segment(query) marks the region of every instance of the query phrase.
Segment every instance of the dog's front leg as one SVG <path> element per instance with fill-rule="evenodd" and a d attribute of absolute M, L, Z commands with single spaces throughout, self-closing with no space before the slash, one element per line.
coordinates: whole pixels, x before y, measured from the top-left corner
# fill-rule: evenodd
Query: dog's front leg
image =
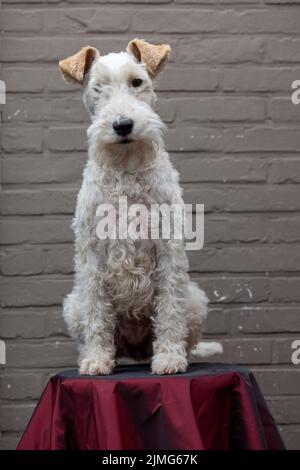
<path fill-rule="evenodd" d="M 79 368 L 80 374 L 99 375 L 107 375 L 112 373 L 115 362 L 114 329 L 115 331 L 116 318 L 111 305 L 105 294 L 100 273 L 88 267 L 84 272 L 84 276 L 86 280 L 83 284 L 85 285 L 84 294 L 86 301 L 85 310 L 83 318 L 84 332 L 84 343 L 80 348 Z"/>
<path fill-rule="evenodd" d="M 177 241 L 170 241 L 162 252 L 158 259 L 157 270 L 157 288 L 158 292 L 155 301 L 155 316 L 153 319 L 155 338 L 153 345 L 152 372 L 158 374 L 173 374 L 186 371 L 187 365 L 186 340 L 187 336 L 187 318 L 185 310 L 185 298 L 188 281 L 186 256 L 183 249 Z"/>

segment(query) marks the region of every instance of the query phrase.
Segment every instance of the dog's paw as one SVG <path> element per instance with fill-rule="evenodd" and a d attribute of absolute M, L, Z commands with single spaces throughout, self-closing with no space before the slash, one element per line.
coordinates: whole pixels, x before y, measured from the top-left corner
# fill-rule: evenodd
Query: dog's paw
<path fill-rule="evenodd" d="M 153 356 L 151 366 L 153 374 L 163 375 L 167 374 L 171 374 L 184 373 L 187 369 L 188 364 L 187 360 L 188 359 L 184 356 L 168 353 L 158 353 Z"/>
<path fill-rule="evenodd" d="M 99 355 L 93 354 L 82 359 L 79 364 L 79 373 L 82 375 L 108 375 L 112 374 L 114 366 L 114 361 L 111 357 L 100 354 Z"/>

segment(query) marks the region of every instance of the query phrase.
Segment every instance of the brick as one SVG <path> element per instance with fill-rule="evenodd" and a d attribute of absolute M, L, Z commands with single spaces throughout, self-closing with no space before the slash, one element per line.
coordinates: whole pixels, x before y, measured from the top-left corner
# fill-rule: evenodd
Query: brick
<path fill-rule="evenodd" d="M 75 90 L 77 95 L 77 96 L 81 98 L 81 91 L 80 87 L 76 84 L 71 83 L 67 82 L 63 79 L 58 67 L 58 65 L 56 62 L 55 67 L 49 67 L 47 74 L 47 79 L 44 83 L 44 87 L 46 92 L 51 92 L 55 93 L 60 92 L 64 92 L 66 97 L 71 93 L 73 94 Z"/>
<path fill-rule="evenodd" d="M 167 147 L 169 151 L 203 151 L 218 152 L 223 151 L 227 153 L 259 152 L 263 151 L 268 152 L 284 151 L 297 152 L 300 146 L 300 138 L 299 129 L 294 127 L 264 127 L 242 128 L 238 127 L 222 130 L 215 128 L 208 128 L 200 126 L 202 128 L 192 127 L 181 127 L 178 129 L 169 129 L 167 133 Z"/>
<path fill-rule="evenodd" d="M 166 135 L 166 143 L 168 151 L 221 151 L 224 145 L 224 137 L 223 132 L 218 129 L 207 128 L 203 127 L 199 128 L 195 127 L 182 127 L 175 129 L 169 129 Z"/>
<path fill-rule="evenodd" d="M 235 213 L 240 212 L 264 212 L 268 211 L 279 212 L 286 211 L 288 212 L 299 211 L 300 205 L 300 201 L 296 200 L 299 191 L 296 185 L 270 186 L 270 187 L 254 185 L 250 187 L 247 185 L 239 185 L 222 187 L 221 185 L 202 188 L 185 187 L 184 194 L 184 199 L 186 203 L 195 204 L 205 204 L 205 212 L 231 212 Z"/>
<path fill-rule="evenodd" d="M 300 240 L 300 222 L 299 218 L 290 216 L 292 217 L 282 217 L 277 219 L 273 219 L 270 224 L 270 241 L 275 242 L 283 242 L 281 241 L 290 242 L 296 242 Z"/>
<path fill-rule="evenodd" d="M 13 123 L 16 122 L 33 122 L 50 121 L 73 122 L 88 122 L 88 115 L 84 108 L 81 97 L 69 99 L 59 98 L 49 98 L 46 100 L 42 98 L 34 99 L 32 97 L 28 98 L 18 98 L 16 99 L 8 97 L 7 105 L 4 107 L 3 118 L 3 122 Z"/>
<path fill-rule="evenodd" d="M 290 151 L 298 152 L 300 145 L 300 136 L 298 128 L 290 128 L 278 127 L 274 128 L 268 127 L 254 127 L 256 128 L 242 129 L 239 128 L 227 130 L 224 136 L 225 151 L 229 152 L 266 151 Z"/>
<path fill-rule="evenodd" d="M 214 98 L 203 98 L 199 99 L 195 98 L 172 100 L 171 105 L 175 107 L 176 118 L 178 122 L 188 123 L 201 121 L 206 122 L 223 122 L 228 121 L 232 122 L 251 121 L 263 121 L 265 117 L 264 106 L 265 108 L 264 100 L 259 98 L 228 98 L 216 97 Z M 165 107 L 169 106 L 170 100 L 165 100 Z"/>
<path fill-rule="evenodd" d="M 230 217 L 221 215 L 213 215 L 207 214 L 205 218 L 204 234 L 205 240 L 205 247 L 209 244 L 215 244 L 220 242 L 224 243 L 247 242 L 266 242 L 270 237 L 269 233 L 270 229 L 271 220 L 257 214 L 245 216 L 243 215 L 238 215 L 234 216 L 233 213 Z M 285 240 L 284 236 L 282 233 L 283 240 Z"/>
<path fill-rule="evenodd" d="M 73 233 L 70 226 L 71 224 L 71 218 L 54 218 L 52 217 L 48 218 L 36 216 L 38 217 L 25 217 L 18 219 L 10 218 L 6 218 L 0 222 L 1 227 L 0 236 L 0 244 L 4 245 L 30 243 L 33 244 L 48 243 L 61 243 L 73 241 Z"/>
<path fill-rule="evenodd" d="M 284 38 L 282 39 L 269 39 L 266 44 L 266 57 L 268 61 L 273 62 L 300 62 L 300 48 L 299 50 L 300 42 L 300 38 Z"/>
<path fill-rule="evenodd" d="M 242 364 L 252 364 L 256 365 L 261 364 L 269 364 L 271 357 L 271 339 L 236 339 L 232 338 L 229 340 L 223 340 L 222 344 L 224 348 L 224 354 L 218 358 L 218 361 L 227 363 L 226 362 Z"/>
<path fill-rule="evenodd" d="M 209 314 L 205 323 L 204 332 L 205 336 L 209 337 L 209 335 L 222 335 L 228 333 L 228 316 L 227 312 L 222 309 L 214 308 L 209 308 Z"/>
<path fill-rule="evenodd" d="M 211 69 L 196 67 L 186 67 L 182 68 L 174 65 L 169 65 L 158 78 L 155 84 L 159 91 L 213 91 L 217 89 L 219 81 L 219 74 L 217 69 L 209 68 Z"/>
<path fill-rule="evenodd" d="M 63 298 L 71 291 L 72 283 L 72 279 L 58 276 L 54 277 L 40 276 L 33 277 L 28 278 L 19 276 L 12 279 L 8 279 L 2 280 L 0 284 L 1 304 L 2 307 L 13 307 L 36 306 L 49 306 L 57 305 L 61 306 Z"/>
<path fill-rule="evenodd" d="M 269 282 L 266 277 L 245 277 L 239 276 L 237 277 L 225 275 L 217 276 L 211 276 L 200 277 L 196 275 L 192 275 L 193 278 L 207 294 L 209 299 L 212 304 L 226 304 L 245 303 L 262 302 L 268 300 Z"/>
<path fill-rule="evenodd" d="M 180 174 L 180 179 L 182 183 L 199 182 L 222 182 L 265 181 L 266 177 L 266 163 L 260 159 L 239 159 L 239 160 L 232 158 L 203 158 L 205 157 L 190 158 L 186 155 L 181 155 L 173 160 Z"/>
<path fill-rule="evenodd" d="M 2 182 L 6 184 L 29 183 L 77 183 L 82 177 L 83 168 L 87 158 L 86 155 L 76 155 L 72 154 L 67 156 L 62 155 L 47 157 L 42 157 L 14 158 L 12 157 L 2 160 Z"/>
<path fill-rule="evenodd" d="M 73 34 L 86 32 L 95 33 L 101 33 L 105 32 L 114 33 L 114 32 L 123 33 L 129 29 L 131 14 L 130 10 L 126 10 L 118 9 L 118 14 L 116 14 L 115 10 L 107 8 L 96 9 L 95 8 L 83 8 L 74 8 L 60 9 L 59 18 L 56 10 L 45 10 L 43 15 L 44 21 L 44 26 L 43 30 L 45 33 L 58 34 Z"/>
<path fill-rule="evenodd" d="M 281 4 L 299 4 L 299 0 L 265 0 L 265 3 L 268 4 L 276 4 L 274 5 Z"/>
<path fill-rule="evenodd" d="M 168 9 L 136 11 L 133 17 L 133 29 L 144 34 L 145 32 L 152 33 L 163 31 L 167 33 L 194 33 L 262 33 L 268 32 L 273 33 L 299 33 L 297 18 L 293 11 L 289 10 L 245 10 L 241 11 L 231 10 L 209 10 L 189 8 L 185 10 Z"/>
<path fill-rule="evenodd" d="M 111 4 L 121 4 L 125 3 L 127 6 L 129 3 L 132 4 L 138 4 L 149 3 L 149 0 L 130 0 L 130 2 L 128 2 L 128 0 L 100 0 L 96 2 L 98 3 Z M 151 0 L 151 4 L 163 4 L 170 3 L 173 1 L 171 0 Z M 81 3 L 81 1 L 79 0 L 68 0 L 68 3 Z"/>
<path fill-rule="evenodd" d="M 32 315 L 28 312 L 27 313 L 22 310 L 21 312 L 13 312 L 5 313 L 3 309 L 0 314 L 1 338 L 16 338 L 20 336 L 26 338 L 45 337 L 46 333 L 46 316 L 42 314 L 38 314 Z"/>
<path fill-rule="evenodd" d="M 43 130 L 38 128 L 27 128 L 22 127 L 18 128 L 6 128 L 2 129 L 2 147 L 4 151 L 9 153 L 14 152 L 26 152 L 36 153 L 42 151 L 43 141 Z"/>
<path fill-rule="evenodd" d="M 300 426 L 298 425 L 281 425 L 280 427 L 280 431 L 283 438 L 286 446 L 288 450 L 299 450 L 300 444 L 299 446 L 300 438 Z"/>
<path fill-rule="evenodd" d="M 273 183 L 300 183 L 300 159 L 278 159 L 272 161 L 269 170 L 269 180 Z"/>
<path fill-rule="evenodd" d="M 12 433 L 8 433 L 5 435 L 2 434 L 0 438 L 0 450 L 15 450 L 19 442 L 21 435 L 20 436 L 16 436 Z"/>
<path fill-rule="evenodd" d="M 277 246 L 247 247 L 230 247 L 212 248 L 214 247 L 205 248 L 199 251 L 191 251 L 189 255 L 191 271 L 196 272 L 263 272 L 298 271 L 298 267 L 300 263 L 300 250 L 291 245 L 275 245 Z"/>
<path fill-rule="evenodd" d="M 272 121 L 277 122 L 295 122 L 300 121 L 300 107 L 292 103 L 290 96 L 289 98 L 274 98 L 270 101 L 269 110 L 269 114 Z"/>
<path fill-rule="evenodd" d="M 43 390 L 45 383 L 44 377 L 42 373 L 19 373 L 15 374 L 11 373 L 4 373 L 1 378 L 0 384 L 0 391 L 2 399 L 7 400 L 30 400 L 39 399 Z"/>
<path fill-rule="evenodd" d="M 40 92 L 43 90 L 45 81 L 45 69 L 20 67 L 13 66 L 11 67 L 2 67 L 2 77 L 6 84 L 7 88 L 7 92 L 29 92 L 31 93 Z"/>
<path fill-rule="evenodd" d="M 62 315 L 62 307 L 32 308 L 24 308 L 20 309 L 2 309 L 0 316 L 1 334 L 2 338 L 23 338 L 28 339 L 45 338 L 49 336 L 66 336 L 66 329 Z"/>
<path fill-rule="evenodd" d="M 25 3 L 25 4 L 29 3 L 32 4 L 39 3 L 43 3 L 43 0 L 3 0 L 2 3 L 5 4 L 20 4 Z M 114 4 L 129 3 L 128 0 L 97 0 L 97 3 L 104 4 Z M 148 0 L 130 0 L 130 4 L 134 4 L 136 3 L 140 4 L 147 3 L 150 1 Z M 172 0 L 151 0 L 151 3 L 155 4 L 158 3 L 171 3 Z M 72 4 L 81 3 L 81 1 L 79 0 L 67 0 L 67 3 Z M 47 3 L 60 3 L 61 0 L 46 0 Z M 225 0 L 220 0 L 223 1 Z"/>
<path fill-rule="evenodd" d="M 256 211 L 258 212 L 267 210 L 278 211 L 284 210 L 289 211 L 298 210 L 298 205 L 292 201 L 294 191 L 296 191 L 296 188 L 286 186 L 282 188 L 271 187 L 269 188 L 248 188 L 242 194 L 242 189 L 236 188 L 238 189 L 233 188 L 228 191 L 228 203 L 227 210 L 237 211 L 243 209 L 245 212 L 250 211 Z M 239 201 L 236 197 L 240 197 Z"/>
<path fill-rule="evenodd" d="M 201 4 L 210 4 L 214 3 L 219 4 L 244 4 L 242 3 L 253 4 L 260 3 L 260 0 L 212 0 L 208 2 L 207 0 L 174 0 L 175 4 Z"/>
<path fill-rule="evenodd" d="M 244 307 L 240 309 L 231 310 L 230 317 L 231 330 L 233 334 L 239 333 L 244 334 L 284 333 L 291 333 L 300 332 L 300 315 L 298 307 L 272 307 Z"/>
<path fill-rule="evenodd" d="M 24 404 L 20 405 L 6 405 L 1 407 L 0 414 L 0 430 L 11 431 L 20 431 L 24 430 L 35 408 L 35 404 Z"/>
<path fill-rule="evenodd" d="M 43 92 L 62 92 L 67 93 L 77 91 L 78 93 L 78 99 L 81 95 L 80 88 L 78 85 L 67 82 L 63 79 L 58 67 L 58 61 L 53 66 L 51 65 L 46 68 L 45 67 L 17 66 L 14 64 L 6 64 L 2 69 L 2 76 L 7 86 L 7 92 L 10 93 L 14 92 L 18 96 L 17 94 L 25 92 L 32 93 Z M 53 102 L 49 100 L 49 105 Z"/>
<path fill-rule="evenodd" d="M 73 272 L 73 246 L 70 244 L 56 245 L 42 246 L 15 248 L 6 248 L 2 250 L 0 261 L 1 270 L 2 274 L 7 276 L 18 275 L 49 274 L 67 274 Z"/>
<path fill-rule="evenodd" d="M 132 10 L 128 9 L 129 8 L 123 9 L 118 8 L 118 14 L 116 14 L 115 10 L 107 8 L 102 8 L 100 9 L 96 9 L 93 14 L 89 19 L 87 31 L 91 33 L 100 33 L 104 32 L 115 33 L 113 32 L 123 33 L 127 31 L 131 25 L 132 15 Z M 136 9 L 134 13 L 136 15 Z"/>
<path fill-rule="evenodd" d="M 35 343 L 31 342 L 17 343 L 7 343 L 7 363 L 10 368 L 18 368 L 29 367 L 33 368 L 46 367 L 53 367 L 51 368 L 62 367 L 66 368 L 76 366 L 77 358 L 77 352 L 76 347 L 73 341 L 66 341 L 56 340 L 51 342 Z"/>
<path fill-rule="evenodd" d="M 65 188 L 63 189 L 26 190 L 7 190 L 2 192 L 1 203 L 1 213 L 6 215 L 11 214 L 30 214 L 34 215 L 43 214 L 74 214 L 76 195 L 78 190 L 71 188 Z"/>
<path fill-rule="evenodd" d="M 295 302 L 300 302 L 300 278 L 294 277 L 279 277 L 271 280 L 270 291 L 270 302 L 282 302 L 286 303 Z"/>
<path fill-rule="evenodd" d="M 29 4 L 40 3 L 44 1 L 42 0 L 7 0 L 2 0 L 2 4 L 26 4 L 31 3 Z M 48 4 L 49 3 L 58 3 L 61 1 L 59 0 L 46 0 Z M 72 0 L 67 0 L 70 1 Z"/>
<path fill-rule="evenodd" d="M 183 39 L 179 42 L 178 62 L 185 63 L 220 63 L 224 64 L 250 62 L 261 62 L 263 51 L 263 44 L 262 39 L 250 37 L 252 38 L 242 37 L 229 38 L 219 38 L 203 39 L 199 42 L 199 38 Z"/>
<path fill-rule="evenodd" d="M 300 76 L 300 67 L 280 67 L 250 66 L 252 67 L 234 68 L 224 68 L 220 74 L 220 80 L 222 88 L 227 91 L 251 91 L 258 92 L 281 91 L 287 92 L 291 87 L 291 83 Z"/>
<path fill-rule="evenodd" d="M 2 12 L 3 30 L 6 32 L 39 32 L 42 28 L 42 12 L 38 10 L 26 9 L 3 9 Z"/>
<path fill-rule="evenodd" d="M 175 118 L 175 114 L 176 112 L 175 107 L 176 105 L 174 100 L 168 99 L 165 100 L 160 98 L 156 106 L 156 111 L 164 122 L 167 123 L 173 122 Z"/>
<path fill-rule="evenodd" d="M 80 127 L 81 128 L 71 127 L 69 128 L 50 128 L 48 136 L 48 145 L 50 150 L 61 151 L 83 151 L 87 149 L 87 143 L 86 128 Z"/>
<path fill-rule="evenodd" d="M 268 368 L 253 370 L 256 379 L 264 394 L 268 396 L 281 395 L 299 395 L 300 391 L 300 370 L 294 369 L 279 369 L 273 367 L 272 369 Z"/>
<path fill-rule="evenodd" d="M 275 419 L 279 424 L 294 424 L 292 423 L 300 424 L 300 401 L 299 397 L 290 397 L 288 398 L 274 398 L 268 400 L 268 403 Z"/>
<path fill-rule="evenodd" d="M 62 305 L 57 309 L 57 308 L 53 309 L 47 308 L 47 319 L 46 326 L 47 336 L 68 336 L 67 328 L 62 315 Z"/>

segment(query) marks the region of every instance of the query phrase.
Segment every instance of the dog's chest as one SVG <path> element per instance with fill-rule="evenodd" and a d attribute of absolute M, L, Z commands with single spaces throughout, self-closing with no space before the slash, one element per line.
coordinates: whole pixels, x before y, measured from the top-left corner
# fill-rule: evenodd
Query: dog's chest
<path fill-rule="evenodd" d="M 156 267 L 156 241 L 149 238 L 150 209 L 153 198 L 151 194 L 151 186 L 144 178 L 132 177 L 120 178 L 116 177 L 104 178 L 101 190 L 105 207 L 112 206 L 114 215 L 112 219 L 116 229 L 112 237 L 100 242 L 102 256 L 101 263 L 107 288 L 110 292 L 112 298 L 116 300 L 117 311 L 129 313 L 134 316 L 144 314 L 152 300 L 154 289 L 153 279 Z"/>
<path fill-rule="evenodd" d="M 150 177 L 140 174 L 135 175 L 126 173 L 113 173 L 109 172 L 103 176 L 101 186 L 102 195 L 104 202 L 110 202 L 114 204 L 118 203 L 119 197 L 126 197 L 128 200 L 128 205 L 138 203 L 149 204 L 153 198 L 153 185 Z"/>
<path fill-rule="evenodd" d="M 103 178 L 101 190 L 103 203 L 105 207 L 112 209 L 111 216 L 112 223 L 115 223 L 116 230 L 111 234 L 120 240 L 137 241 L 136 246 L 136 250 L 149 250 L 154 245 L 151 241 L 151 211 L 152 205 L 156 203 L 155 195 L 150 181 L 145 176 L 139 175 L 132 175 L 128 174 L 122 175 L 118 174 L 110 174 Z"/>

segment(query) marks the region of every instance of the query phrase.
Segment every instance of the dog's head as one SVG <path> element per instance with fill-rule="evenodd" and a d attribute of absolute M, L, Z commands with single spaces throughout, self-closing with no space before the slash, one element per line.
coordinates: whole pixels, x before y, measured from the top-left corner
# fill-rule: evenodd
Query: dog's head
<path fill-rule="evenodd" d="M 82 86 L 84 102 L 91 116 L 92 122 L 88 132 L 91 144 L 113 156 L 126 154 L 135 150 L 143 148 L 145 152 L 161 143 L 161 132 L 164 126 L 159 117 L 153 110 L 156 97 L 154 91 L 153 80 L 162 69 L 169 57 L 171 49 L 168 45 L 153 45 L 139 39 L 135 39 L 128 43 L 127 52 L 111 53 L 102 57 L 97 49 L 89 46 L 82 48 L 78 53 L 59 62 L 60 69 L 66 80 L 74 82 Z"/>

